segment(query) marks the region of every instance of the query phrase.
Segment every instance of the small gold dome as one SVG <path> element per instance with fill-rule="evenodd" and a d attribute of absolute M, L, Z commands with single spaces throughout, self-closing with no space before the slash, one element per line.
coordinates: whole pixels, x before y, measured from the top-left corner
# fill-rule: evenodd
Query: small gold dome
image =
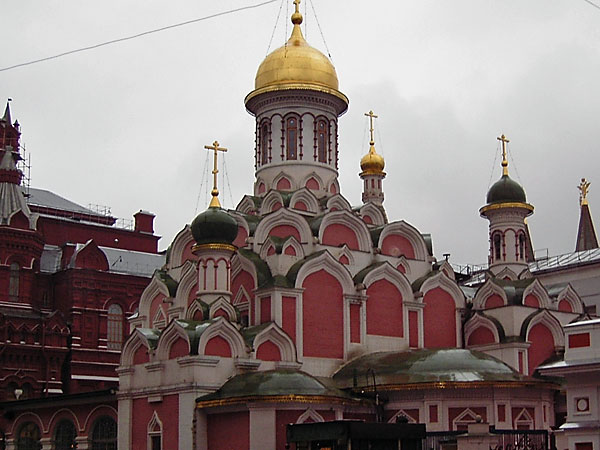
<path fill-rule="evenodd" d="M 345 95 L 338 91 L 339 83 L 335 69 L 328 57 L 307 43 L 301 31 L 302 15 L 297 11 L 290 17 L 294 26 L 290 37 L 285 45 L 275 50 L 267 56 L 259 66 L 255 79 L 255 90 L 247 96 L 246 102 L 257 95 L 263 92 L 291 89 L 307 89 L 320 91 L 332 94 L 344 101 L 347 106 L 348 100 Z"/>
<path fill-rule="evenodd" d="M 383 171 L 385 164 L 384 158 L 376 152 L 375 148 L 373 144 L 371 144 L 369 151 L 360 161 L 360 165 L 362 172 L 360 175 L 386 175 Z"/>

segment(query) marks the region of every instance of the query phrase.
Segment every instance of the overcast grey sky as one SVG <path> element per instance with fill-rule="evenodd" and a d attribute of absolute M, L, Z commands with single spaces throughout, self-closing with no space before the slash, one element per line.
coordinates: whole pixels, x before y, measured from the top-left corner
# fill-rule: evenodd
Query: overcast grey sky
<path fill-rule="evenodd" d="M 489 186 L 500 177 L 497 136 L 503 133 L 510 139 L 511 175 L 523 184 L 536 212 L 529 220 L 535 249 L 557 254 L 574 250 L 578 219 L 578 181 L 585 175 L 592 183 L 589 197 L 592 213 L 600 210 L 599 132 L 600 104 L 600 11 L 583 0 L 466 0 L 332 1 L 312 0 L 340 81 L 340 90 L 350 98 L 350 108 L 340 122 L 340 182 L 343 194 L 353 204 L 360 204 L 359 160 L 368 148 L 365 112 L 372 108 L 378 115 L 377 150 L 386 157 L 385 204 L 390 220 L 405 220 L 424 232 L 432 232 L 435 254 L 451 253 L 455 263 L 484 263 L 487 255 L 487 222 L 477 215 Z M 32 186 L 48 189 L 79 203 L 110 204 L 114 215 L 128 218 L 140 208 L 157 214 L 155 225 L 164 249 L 195 213 L 206 154 L 202 147 L 216 139 L 230 149 L 226 159 L 231 188 L 221 195 L 223 206 L 233 208 L 245 193 L 252 192 L 254 119 L 244 111 L 243 98 L 253 89 L 254 75 L 266 52 L 280 5 L 276 3 L 43 63 L 0 73 L 0 100 L 11 96 L 13 116 L 22 123 L 22 140 L 32 157 Z M 3 39 L 0 68 L 155 28 L 259 2 L 247 0 L 198 1 L 114 0 L 87 2 L 69 0 L 20 0 L 3 9 L 0 21 Z M 291 0 L 284 5 L 270 50 L 282 45 L 290 31 Z M 309 3 L 305 16 L 308 43 L 326 51 Z M 199 211 L 207 206 L 203 191 Z"/>

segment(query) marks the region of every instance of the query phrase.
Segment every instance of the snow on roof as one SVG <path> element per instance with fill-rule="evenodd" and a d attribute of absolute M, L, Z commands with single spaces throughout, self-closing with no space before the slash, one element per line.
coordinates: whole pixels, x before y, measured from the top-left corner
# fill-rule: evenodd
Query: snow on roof
<path fill-rule="evenodd" d="M 96 212 L 64 198 L 54 193 L 47 190 L 34 188 L 29 188 L 29 193 L 28 204 L 60 210 L 75 212 L 83 214 L 98 216 L 103 216 Z"/>
<path fill-rule="evenodd" d="M 98 247 L 104 252 L 108 259 L 110 272 L 142 276 L 151 277 L 155 271 L 163 266 L 166 261 L 166 255 L 164 252 L 159 254 L 149 253 L 105 247 Z"/>

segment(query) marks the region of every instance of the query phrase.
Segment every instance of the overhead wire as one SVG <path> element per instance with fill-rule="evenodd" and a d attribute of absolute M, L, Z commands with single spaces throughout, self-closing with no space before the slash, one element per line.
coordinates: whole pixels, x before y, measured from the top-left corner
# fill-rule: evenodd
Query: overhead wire
<path fill-rule="evenodd" d="M 315 19 L 324 44 L 328 55 L 331 60 L 333 61 L 333 59 L 330 52 L 325 39 L 324 34 L 321 27 L 312 0 L 309 0 Z"/>
<path fill-rule="evenodd" d="M 600 5 L 599 5 L 595 3 L 590 0 L 583 0 L 587 3 L 596 8 L 600 10 Z"/>
<path fill-rule="evenodd" d="M 281 0 L 280 6 L 278 12 L 274 26 L 269 42 L 267 50 L 266 55 L 268 55 L 271 47 L 274 36 L 276 32 L 277 27 L 281 13 L 283 4 L 286 0 Z"/>
<path fill-rule="evenodd" d="M 83 47 L 42 58 L 21 63 L 6 67 L 0 68 L 0 72 L 6 71 L 59 58 L 73 54 L 91 50 L 110 45 L 138 38 L 152 34 L 176 28 L 206 20 L 247 10 L 257 8 L 280 0 L 268 0 L 257 4 L 245 6 L 225 11 L 194 19 L 149 30 L 143 32 L 128 36 L 114 39 L 89 46 Z"/>

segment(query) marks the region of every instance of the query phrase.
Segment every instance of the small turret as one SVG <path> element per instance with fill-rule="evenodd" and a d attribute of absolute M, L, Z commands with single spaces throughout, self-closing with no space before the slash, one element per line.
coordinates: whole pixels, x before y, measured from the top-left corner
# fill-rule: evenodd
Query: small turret
<path fill-rule="evenodd" d="M 384 202 L 384 194 L 382 188 L 382 181 L 386 175 L 383 170 L 385 166 L 384 158 L 376 152 L 375 148 L 373 119 L 379 117 L 370 111 L 364 115 L 370 118 L 370 144 L 369 151 L 360 161 L 361 171 L 359 175 L 364 182 L 362 197 L 363 203 L 371 202 L 380 205 Z"/>

